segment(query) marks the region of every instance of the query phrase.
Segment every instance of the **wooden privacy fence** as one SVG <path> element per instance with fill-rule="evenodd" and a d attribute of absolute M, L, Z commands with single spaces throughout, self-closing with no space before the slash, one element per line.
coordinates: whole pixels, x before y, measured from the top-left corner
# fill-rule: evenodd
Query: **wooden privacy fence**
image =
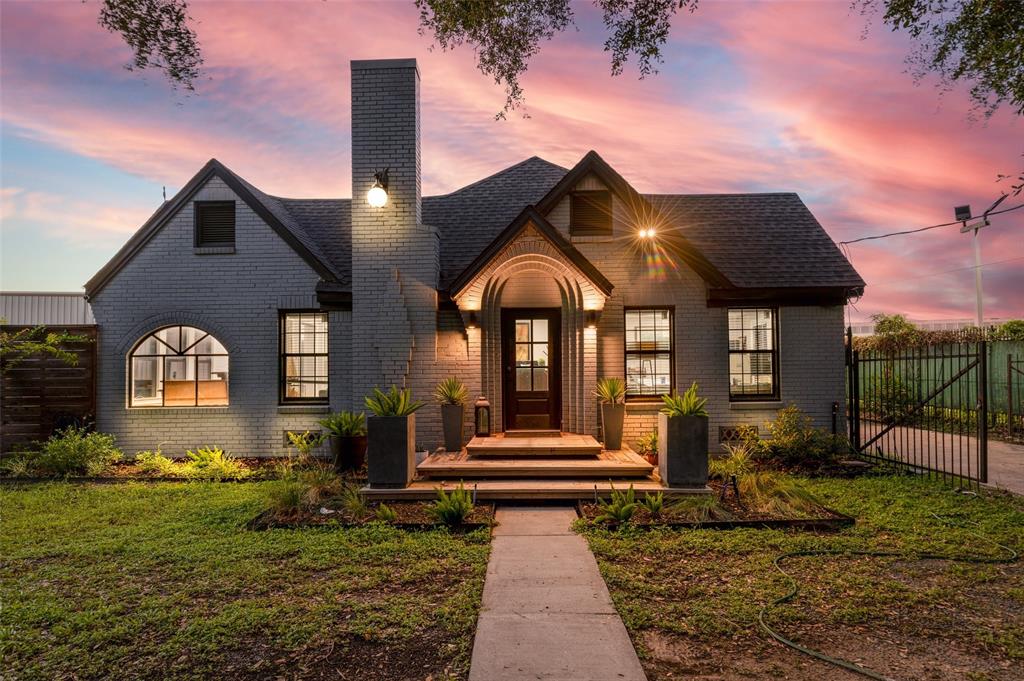
<path fill-rule="evenodd" d="M 45 440 L 54 430 L 75 424 L 91 424 L 96 416 L 97 326 L 83 326 L 49 327 L 49 331 L 65 331 L 69 334 L 86 337 L 87 341 L 67 344 L 64 349 L 75 354 L 79 360 L 76 366 L 70 366 L 58 359 L 47 356 L 31 356 L 9 368 L 5 367 L 0 376 L 0 453 L 8 453 L 34 441 Z M 2 326 L 2 331 L 14 333 L 27 327 L 21 326 Z"/>

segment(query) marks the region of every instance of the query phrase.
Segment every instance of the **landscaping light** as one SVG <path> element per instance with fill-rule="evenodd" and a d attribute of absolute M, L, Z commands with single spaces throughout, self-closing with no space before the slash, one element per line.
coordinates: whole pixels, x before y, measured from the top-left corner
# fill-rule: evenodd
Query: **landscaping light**
<path fill-rule="evenodd" d="M 475 435 L 478 437 L 489 437 L 491 432 L 490 419 L 490 404 L 485 396 L 479 396 L 474 406 L 475 416 Z"/>
<path fill-rule="evenodd" d="M 389 168 L 386 168 L 382 171 L 375 171 L 374 176 L 374 183 L 367 195 L 367 200 L 370 206 L 376 208 L 380 208 L 387 204 L 388 196 L 388 178 Z"/>

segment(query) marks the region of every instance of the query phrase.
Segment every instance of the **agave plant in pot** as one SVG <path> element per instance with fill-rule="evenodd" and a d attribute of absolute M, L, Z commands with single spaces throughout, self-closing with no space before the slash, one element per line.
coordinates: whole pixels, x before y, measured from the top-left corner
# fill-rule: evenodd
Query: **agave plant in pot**
<path fill-rule="evenodd" d="M 367 434 L 365 414 L 361 412 L 342 411 L 331 415 L 318 422 L 328 431 L 330 438 L 330 446 L 335 468 L 338 473 L 357 471 L 362 468 L 365 463 L 367 446 Z"/>
<path fill-rule="evenodd" d="M 698 385 L 695 381 L 682 395 L 676 394 L 661 396 L 664 404 L 659 414 L 658 441 L 659 472 L 663 483 L 671 487 L 706 487 L 708 477 L 708 414 L 705 406 L 708 399 L 697 396 Z"/>
<path fill-rule="evenodd" d="M 619 378 L 609 377 L 598 380 L 594 394 L 601 404 L 602 429 L 604 441 L 604 449 L 609 450 L 621 450 L 622 440 L 625 411 L 625 398 L 626 390 L 624 381 Z"/>
<path fill-rule="evenodd" d="M 456 377 L 448 377 L 441 381 L 435 389 L 434 395 L 441 408 L 445 450 L 449 452 L 461 452 L 465 407 L 469 392 L 463 382 Z"/>
<path fill-rule="evenodd" d="M 367 458 L 369 483 L 371 487 L 399 488 L 408 486 L 414 476 L 416 464 L 415 445 L 415 413 L 424 403 L 413 400 L 410 389 L 402 389 L 392 386 L 387 393 L 375 387 L 372 395 L 365 398 L 366 405 L 374 415 L 367 419 L 368 443 Z"/>

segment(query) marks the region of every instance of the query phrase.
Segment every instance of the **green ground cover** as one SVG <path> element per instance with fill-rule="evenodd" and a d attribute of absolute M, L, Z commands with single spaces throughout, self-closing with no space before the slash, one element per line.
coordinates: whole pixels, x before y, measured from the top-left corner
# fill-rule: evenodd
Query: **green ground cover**
<path fill-rule="evenodd" d="M 254 531 L 243 528 L 266 504 L 267 483 L 176 483 L 97 485 L 50 484 L 0 489 L 0 679 L 254 678 L 446 679 L 465 676 L 489 551 L 487 531 L 458 535 L 446 531 L 412 532 L 379 525 L 351 528 L 324 527 Z"/>
<path fill-rule="evenodd" d="M 985 493 L 980 497 L 959 494 L 935 482 L 903 475 L 846 480 L 822 479 L 805 481 L 809 489 L 831 508 L 858 518 L 857 526 L 830 535 L 776 530 L 609 530 L 580 523 L 651 679 L 712 678 L 862 679 L 783 648 L 757 628 L 758 608 L 787 592 L 787 581 L 771 568 L 774 557 L 785 551 L 828 548 L 902 552 L 907 558 L 883 558 L 816 556 L 791 559 L 784 567 L 802 583 L 799 598 L 768 613 L 768 622 L 796 641 L 863 664 L 896 679 L 1024 679 L 1024 564 L 982 565 L 939 560 L 915 560 L 915 553 L 1002 555 L 998 548 L 976 536 L 984 535 L 1024 553 L 1024 498 L 1007 494 Z"/>

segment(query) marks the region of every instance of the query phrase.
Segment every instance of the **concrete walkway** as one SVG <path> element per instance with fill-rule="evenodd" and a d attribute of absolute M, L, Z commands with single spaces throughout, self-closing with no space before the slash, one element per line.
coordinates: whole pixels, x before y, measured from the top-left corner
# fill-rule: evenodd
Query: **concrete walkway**
<path fill-rule="evenodd" d="M 469 681 L 499 681 L 514 680 L 647 681 L 623 623 L 614 608 L 596 562 L 584 539 L 568 529 L 577 514 L 568 507 L 510 507 L 499 508 L 471 663 Z"/>

